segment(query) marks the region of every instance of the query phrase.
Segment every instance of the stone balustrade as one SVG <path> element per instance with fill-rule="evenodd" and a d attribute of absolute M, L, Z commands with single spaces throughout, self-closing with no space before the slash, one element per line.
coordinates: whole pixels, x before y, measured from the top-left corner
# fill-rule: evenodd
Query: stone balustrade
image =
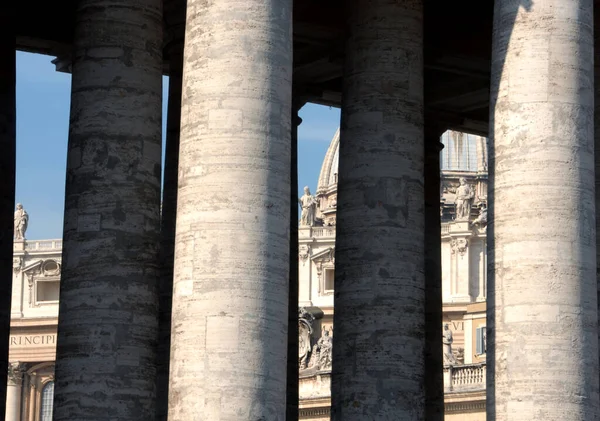
<path fill-rule="evenodd" d="M 469 364 L 444 367 L 444 387 L 445 393 L 453 393 L 482 390 L 485 390 L 486 384 L 486 363 Z"/>
<path fill-rule="evenodd" d="M 299 238 L 335 238 L 335 227 L 299 227 Z"/>
<path fill-rule="evenodd" d="M 52 240 L 43 240 L 25 241 L 25 250 L 30 251 L 39 251 L 60 250 L 62 247 L 62 239 L 54 239 Z"/>

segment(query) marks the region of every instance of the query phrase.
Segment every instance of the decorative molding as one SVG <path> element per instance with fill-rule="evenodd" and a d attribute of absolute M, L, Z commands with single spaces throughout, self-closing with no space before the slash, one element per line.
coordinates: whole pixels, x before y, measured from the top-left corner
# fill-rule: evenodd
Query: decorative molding
<path fill-rule="evenodd" d="M 8 385 L 17 386 L 22 386 L 23 376 L 26 370 L 24 364 L 17 362 L 9 362 L 8 367 Z"/>

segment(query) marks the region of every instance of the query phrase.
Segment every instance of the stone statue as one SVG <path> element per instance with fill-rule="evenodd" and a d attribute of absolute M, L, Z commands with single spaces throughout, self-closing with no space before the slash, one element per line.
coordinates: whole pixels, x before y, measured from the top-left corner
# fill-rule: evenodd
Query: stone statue
<path fill-rule="evenodd" d="M 302 209 L 301 213 L 301 217 L 300 226 L 314 226 L 315 222 L 316 209 L 317 203 L 316 198 L 310 194 L 310 189 L 306 186 L 304 189 L 304 195 L 299 199 L 299 203 Z"/>
<path fill-rule="evenodd" d="M 452 351 L 453 336 L 448 324 L 444 324 L 444 329 L 442 334 L 443 350 L 443 354 L 444 364 L 452 365 L 457 363 L 456 359 Z"/>
<path fill-rule="evenodd" d="M 299 369 L 302 370 L 306 369 L 311 349 L 311 344 L 312 324 L 314 320 L 314 316 L 307 312 L 305 308 L 299 308 L 298 312 L 299 322 Z"/>
<path fill-rule="evenodd" d="M 332 365 L 332 338 L 329 330 L 323 330 L 323 334 L 317 343 L 319 351 L 319 357 L 318 362 L 319 366 L 319 370 L 330 370 Z"/>
<path fill-rule="evenodd" d="M 22 204 L 18 203 L 16 206 L 16 210 L 14 214 L 14 238 L 17 240 L 25 240 L 25 233 L 27 229 L 29 217 L 27 213 L 23 208 Z"/>
<path fill-rule="evenodd" d="M 456 197 L 455 201 L 456 205 L 456 213 L 455 220 L 459 221 L 463 221 L 468 220 L 470 215 L 472 203 L 474 196 L 474 192 L 470 186 L 467 183 L 465 178 L 461 177 L 459 181 L 460 184 L 456 191 Z"/>
<path fill-rule="evenodd" d="M 478 225 L 481 227 L 486 227 L 487 225 L 487 209 L 486 205 L 482 202 L 480 209 L 478 217 L 473 221 L 473 225 Z"/>

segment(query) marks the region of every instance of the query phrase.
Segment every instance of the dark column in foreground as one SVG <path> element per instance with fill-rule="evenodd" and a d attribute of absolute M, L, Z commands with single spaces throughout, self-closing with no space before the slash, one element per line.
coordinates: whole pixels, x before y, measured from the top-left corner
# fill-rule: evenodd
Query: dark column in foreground
<path fill-rule="evenodd" d="M 301 107 L 300 103 L 293 98 L 292 106 L 291 139 L 291 177 L 290 190 L 291 198 L 290 221 L 290 248 L 289 263 L 290 267 L 289 280 L 288 337 L 287 387 L 286 414 L 286 421 L 298 421 L 298 409 L 299 397 L 298 384 L 299 380 L 298 341 L 299 334 L 298 327 L 298 233 L 298 150 L 298 127 L 303 120 L 298 116 L 298 112 Z"/>
<path fill-rule="evenodd" d="M 349 19 L 341 118 L 339 179 L 337 225 L 332 385 L 332 421 L 390 420 L 401 421 L 419 421 L 424 419 L 425 282 L 424 278 L 423 73 L 422 0 L 352 0 L 347 3 Z"/>
<path fill-rule="evenodd" d="M 425 420 L 430 421 L 444 421 L 443 356 L 442 347 L 442 296 L 441 273 L 441 230 L 440 207 L 440 152 L 444 145 L 439 142 L 441 132 L 434 130 L 426 130 L 424 174 L 425 186 L 425 327 Z"/>
<path fill-rule="evenodd" d="M 0 196 L 0 339 L 0 419 L 4 419 L 6 404 L 9 341 L 12 285 L 13 274 L 12 270 L 13 246 L 13 215 L 15 203 L 15 167 L 16 145 L 16 61 L 15 36 L 10 23 L 11 19 L 7 19 L 0 31 Z M 3 12 L 12 6 L 2 5 L 0 9 Z"/>
<path fill-rule="evenodd" d="M 97 0 L 80 0 L 77 7 L 66 187 L 63 257 L 57 346 L 54 421 L 95 420 L 146 421 L 155 419 L 158 257 L 161 157 L 162 33 L 162 0 L 124 0 L 114 3 Z"/>
<path fill-rule="evenodd" d="M 178 41 L 166 49 L 169 61 L 169 84 L 166 143 L 163 187 L 159 260 L 160 264 L 160 278 L 158 288 L 159 310 L 158 346 L 157 351 L 156 421 L 166 421 L 168 414 L 168 394 L 170 350 L 172 294 L 173 286 L 173 269 L 177 200 L 179 148 L 180 123 L 181 115 L 181 97 L 183 54 L 183 41 Z"/>

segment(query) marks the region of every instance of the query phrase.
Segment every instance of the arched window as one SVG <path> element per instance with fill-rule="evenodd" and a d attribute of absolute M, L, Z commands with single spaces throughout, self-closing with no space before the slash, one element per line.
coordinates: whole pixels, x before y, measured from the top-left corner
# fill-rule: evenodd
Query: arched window
<path fill-rule="evenodd" d="M 41 396 L 40 421 L 52 421 L 53 409 L 54 381 L 50 381 L 44 385 Z"/>

